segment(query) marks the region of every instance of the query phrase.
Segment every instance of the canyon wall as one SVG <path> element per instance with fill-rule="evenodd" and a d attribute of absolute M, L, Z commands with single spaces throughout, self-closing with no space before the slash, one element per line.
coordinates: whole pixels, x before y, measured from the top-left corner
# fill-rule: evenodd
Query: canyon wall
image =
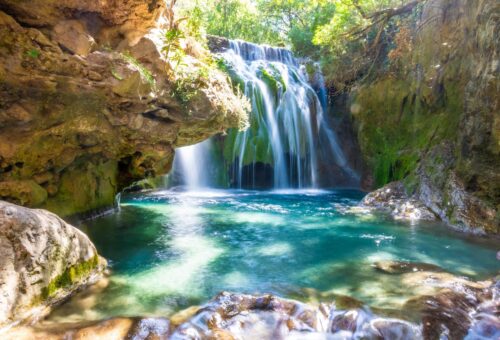
<path fill-rule="evenodd" d="M 378 188 L 390 182 L 402 180 L 408 194 L 418 199 L 449 225 L 459 229 L 480 233 L 498 234 L 500 221 L 500 114 L 499 110 L 500 88 L 499 75 L 500 27 L 500 4 L 494 0 L 429 0 L 413 12 L 414 19 L 405 21 L 397 28 L 388 57 L 374 65 L 378 68 L 376 75 L 356 82 L 350 92 L 350 107 L 367 171 L 364 180 L 366 188 Z"/>

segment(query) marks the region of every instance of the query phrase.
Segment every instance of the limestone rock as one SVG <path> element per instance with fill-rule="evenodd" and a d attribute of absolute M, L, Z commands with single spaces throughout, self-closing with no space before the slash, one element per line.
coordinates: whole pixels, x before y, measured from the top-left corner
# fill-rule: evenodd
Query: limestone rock
<path fill-rule="evenodd" d="M 365 179 L 373 178 L 375 187 L 381 187 L 391 182 L 403 180 L 413 196 L 424 204 L 450 226 L 465 232 L 497 235 L 500 231 L 499 195 L 500 189 L 500 132 L 499 59 L 500 41 L 498 37 L 500 8 L 497 0 L 428 0 L 423 3 L 420 10 L 414 10 L 414 19 L 401 22 L 402 30 L 408 32 L 409 47 L 395 61 L 385 57 L 380 59 L 388 69 L 373 67 L 374 72 L 368 77 L 359 77 L 366 79 L 351 86 L 350 101 L 363 157 L 371 173 L 366 174 Z M 419 29 L 414 29 L 416 22 L 423 23 Z"/>
<path fill-rule="evenodd" d="M 33 327 L 19 327 L 7 333 L 7 336 L 21 340 L 63 340 L 67 339 L 88 340 L 111 340 L 134 339 L 147 339 L 164 340 L 168 339 L 170 328 L 169 320 L 161 318 L 126 318 L 122 317 L 96 322 L 90 322 L 79 324 L 52 324 L 43 322 Z"/>
<path fill-rule="evenodd" d="M 87 56 L 95 45 L 94 38 L 88 34 L 84 25 L 82 22 L 75 20 L 60 21 L 54 28 L 53 33 L 53 40 L 72 53 L 82 56 Z"/>
<path fill-rule="evenodd" d="M 368 194 L 363 200 L 361 204 L 367 207 L 371 207 L 380 210 L 390 212 L 392 216 L 396 219 L 415 221 L 416 220 L 425 220 L 429 221 L 436 220 L 436 215 L 422 203 L 417 199 L 410 197 L 406 194 L 404 186 L 402 182 L 393 182 L 382 188 Z"/>
<path fill-rule="evenodd" d="M 67 19 L 77 19 L 82 21 L 88 28 L 94 30 L 93 35 L 102 39 L 109 38 L 115 38 L 119 35 L 124 36 L 128 39 L 140 38 L 151 28 L 155 26 L 156 21 L 165 7 L 164 1 L 151 0 L 111 1 L 91 0 L 87 1 L 71 0 L 32 0 L 27 2 L 14 0 L 2 0 L 2 9 L 15 17 L 23 24 L 34 27 L 55 27 L 61 21 Z"/>
<path fill-rule="evenodd" d="M 417 326 L 401 320 L 380 318 L 368 311 L 363 309 L 347 311 L 337 310 L 333 306 L 323 305 L 315 307 L 291 300 L 283 299 L 269 295 L 256 296 L 226 293 L 222 293 L 201 309 L 198 313 L 188 321 L 177 328 L 172 335 L 171 339 L 209 338 L 214 337 L 218 339 L 239 339 L 243 338 L 252 339 L 324 339 L 336 336 L 340 338 L 373 338 L 384 337 L 394 339 L 420 339 L 420 333 Z"/>
<path fill-rule="evenodd" d="M 99 277 L 105 267 L 105 261 L 99 257 L 95 248 L 87 236 L 55 215 L 45 210 L 34 210 L 14 205 L 0 200 L 0 328 L 14 322 L 40 317 L 47 311 L 49 307 L 67 297 L 83 285 L 90 283 Z"/>
<path fill-rule="evenodd" d="M 0 15 L 0 199 L 27 206 L 44 208 L 64 216 L 87 213 L 112 208 L 116 194 L 138 180 L 157 177 L 170 172 L 175 148 L 196 143 L 232 127 L 242 127 L 248 117 L 240 96 L 236 95 L 224 74 L 200 60 L 187 56 L 182 65 L 198 77 L 181 79 L 182 72 L 173 75 L 168 72 L 161 50 L 161 40 L 150 31 L 164 6 L 164 1 L 51 1 L 18 1 L 2 0 Z M 179 99 L 183 95 L 173 91 L 179 82 L 189 85 L 188 101 Z M 208 76 L 201 76 L 201 69 L 210 71 Z"/>
<path fill-rule="evenodd" d="M 422 263 L 403 261 L 395 261 L 387 260 L 385 261 L 379 261 L 374 263 L 373 266 L 376 270 L 389 274 L 400 274 L 425 271 L 430 272 L 442 272 L 443 270 L 442 268 L 436 265 L 426 263 Z"/>

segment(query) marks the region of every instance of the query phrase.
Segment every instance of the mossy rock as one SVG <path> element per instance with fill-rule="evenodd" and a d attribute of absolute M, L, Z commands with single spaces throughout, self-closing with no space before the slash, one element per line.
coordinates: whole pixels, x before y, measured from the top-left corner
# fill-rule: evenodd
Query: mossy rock
<path fill-rule="evenodd" d="M 69 267 L 63 273 L 59 275 L 51 281 L 50 281 L 48 285 L 42 289 L 42 293 L 41 297 L 43 301 L 52 297 L 61 289 L 67 288 L 74 285 L 78 283 L 83 279 L 85 279 L 94 271 L 98 268 L 99 264 L 99 257 L 100 256 L 96 255 L 88 260 Z"/>

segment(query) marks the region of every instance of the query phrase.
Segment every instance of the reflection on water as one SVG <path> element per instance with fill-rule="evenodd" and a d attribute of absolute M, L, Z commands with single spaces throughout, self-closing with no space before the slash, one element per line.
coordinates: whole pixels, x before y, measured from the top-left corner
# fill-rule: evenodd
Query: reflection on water
<path fill-rule="evenodd" d="M 362 197 L 361 193 L 353 191 L 319 192 L 274 192 L 224 191 L 189 193 L 159 191 L 154 193 L 123 198 L 121 212 L 88 222 L 84 229 L 95 243 L 101 254 L 111 261 L 112 273 L 108 281 L 81 294 L 52 314 L 51 320 L 98 319 L 113 316 L 157 315 L 168 316 L 180 309 L 204 302 L 223 290 L 249 293 L 268 292 L 284 296 L 295 296 L 306 288 L 322 294 L 341 294 L 355 297 L 371 305 L 386 308 L 400 308 L 407 299 L 415 294 L 426 294 L 432 288 L 418 285 L 407 276 L 383 274 L 372 267 L 373 263 L 382 260 L 412 261 L 436 264 L 452 274 L 478 279 L 494 276 L 499 268 L 494 243 L 487 240 L 472 240 L 451 232 L 436 224 L 411 225 L 393 221 L 355 207 Z"/>

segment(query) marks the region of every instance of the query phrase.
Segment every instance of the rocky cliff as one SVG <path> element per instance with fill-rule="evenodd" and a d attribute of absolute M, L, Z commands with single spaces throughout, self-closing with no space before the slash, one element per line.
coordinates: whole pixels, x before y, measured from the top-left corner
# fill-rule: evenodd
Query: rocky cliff
<path fill-rule="evenodd" d="M 390 182 L 402 180 L 408 194 L 423 203 L 450 226 L 478 233 L 498 234 L 500 222 L 500 99 L 499 64 L 500 41 L 500 4 L 494 0 L 467 1 L 463 0 L 428 0 L 421 6 L 416 8 L 409 19 L 401 20 L 387 47 L 387 58 L 375 65 L 376 73 L 357 81 L 350 93 L 350 109 L 354 117 L 359 141 L 369 174 L 364 181 L 371 187 L 380 187 Z"/>
<path fill-rule="evenodd" d="M 181 66 L 190 73 L 172 75 L 162 50 L 162 14 L 165 2 L 156 0 L 136 1 L 20 1 L 0 0 L 0 198 L 29 207 L 42 207 L 64 216 L 87 212 L 111 206 L 117 192 L 139 179 L 165 174 L 170 170 L 175 147 L 196 143 L 224 129 L 245 125 L 246 113 L 240 97 L 234 95 L 226 76 L 212 67 L 209 53 L 199 46 L 184 43 L 185 56 Z"/>

